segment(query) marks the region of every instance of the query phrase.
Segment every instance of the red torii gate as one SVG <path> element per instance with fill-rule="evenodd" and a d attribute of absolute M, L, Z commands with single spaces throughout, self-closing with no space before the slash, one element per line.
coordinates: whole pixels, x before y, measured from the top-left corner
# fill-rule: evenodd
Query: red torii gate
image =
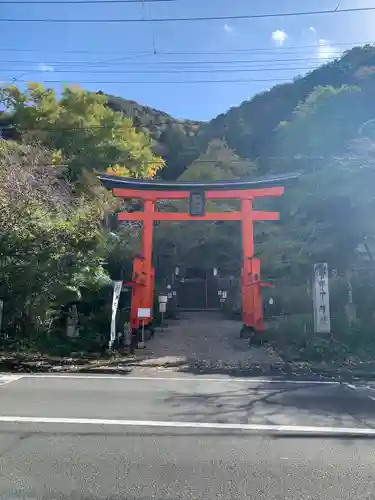
<path fill-rule="evenodd" d="M 104 174 L 98 176 L 104 186 L 112 190 L 114 196 L 126 199 L 143 199 L 143 211 L 118 213 L 118 221 L 143 221 L 141 256 L 134 257 L 132 279 L 132 292 L 130 322 L 132 334 L 137 334 L 141 325 L 141 321 L 145 321 L 146 326 L 151 324 L 153 316 L 140 320 L 138 316 L 138 308 L 144 308 L 152 310 L 153 304 L 155 273 L 152 263 L 153 227 L 155 221 L 241 221 L 242 229 L 243 262 L 242 269 L 242 317 L 243 327 L 255 332 L 263 332 L 263 316 L 261 294 L 261 286 L 268 286 L 260 280 L 260 259 L 254 257 L 254 238 L 253 225 L 254 221 L 273 221 L 279 219 L 279 213 L 262 211 L 253 209 L 254 200 L 261 197 L 281 197 L 284 192 L 284 187 L 275 185 L 299 177 L 302 173 L 292 173 L 273 178 L 265 178 L 252 181 L 217 181 L 209 183 L 191 182 L 175 182 L 133 179 Z M 207 200 L 222 200 L 235 199 L 241 201 L 241 210 L 217 213 L 205 212 L 203 203 Z M 155 210 L 157 200 L 185 200 L 190 198 L 190 213 L 179 213 L 159 212 Z M 199 205 L 197 212 L 193 213 L 194 196 Z"/>

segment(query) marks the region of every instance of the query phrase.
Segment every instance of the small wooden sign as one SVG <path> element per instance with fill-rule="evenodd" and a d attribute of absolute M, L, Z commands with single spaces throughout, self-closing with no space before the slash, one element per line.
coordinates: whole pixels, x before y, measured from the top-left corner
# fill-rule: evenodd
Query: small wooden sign
<path fill-rule="evenodd" d="M 190 192 L 189 203 L 189 215 L 195 217 L 200 216 L 204 216 L 205 214 L 205 192 L 203 191 L 192 191 L 194 192 Z"/>

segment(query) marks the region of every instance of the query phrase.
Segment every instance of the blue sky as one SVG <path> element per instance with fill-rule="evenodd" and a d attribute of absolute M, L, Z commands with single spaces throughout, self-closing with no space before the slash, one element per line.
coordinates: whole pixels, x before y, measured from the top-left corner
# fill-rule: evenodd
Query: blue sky
<path fill-rule="evenodd" d="M 190 23 L 186 22 L 154 23 L 64 23 L 12 22 L 0 23 L 2 43 L 0 49 L 0 82 L 10 82 L 15 77 L 21 86 L 25 80 L 45 82 L 59 90 L 63 81 L 76 84 L 93 91 L 99 90 L 163 110 L 178 118 L 207 120 L 281 81 L 286 81 L 323 63 L 356 43 L 375 41 L 375 12 L 367 12 L 229 21 L 221 20 Z M 373 6 L 373 0 L 263 0 L 178 0 L 174 2 L 160 3 L 130 4 L 117 3 L 92 5 L 82 4 L 59 5 L 52 2 L 47 5 L 32 5 L 0 4 L 0 18 L 23 19 L 53 18 L 58 19 L 112 19 L 180 17 L 253 14 L 330 9 L 338 5 L 342 8 Z M 229 82 L 224 80 L 249 80 L 245 82 Z M 193 83 L 206 79 L 207 83 Z M 209 80 L 222 80 L 215 83 Z"/>

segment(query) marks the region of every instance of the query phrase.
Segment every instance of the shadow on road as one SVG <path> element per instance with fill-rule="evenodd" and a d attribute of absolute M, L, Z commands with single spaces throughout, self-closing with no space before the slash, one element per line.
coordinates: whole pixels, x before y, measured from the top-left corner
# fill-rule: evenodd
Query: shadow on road
<path fill-rule="evenodd" d="M 323 425 L 344 427 L 349 426 L 375 428 L 375 402 L 352 391 L 342 384 L 297 384 L 279 383 L 280 387 L 275 387 L 275 383 L 263 382 L 253 388 L 248 387 L 222 392 L 185 394 L 177 392 L 173 393 L 165 402 L 179 409 L 178 418 L 199 421 L 213 420 L 219 422 L 237 421 L 241 423 L 250 423 L 276 425 Z"/>

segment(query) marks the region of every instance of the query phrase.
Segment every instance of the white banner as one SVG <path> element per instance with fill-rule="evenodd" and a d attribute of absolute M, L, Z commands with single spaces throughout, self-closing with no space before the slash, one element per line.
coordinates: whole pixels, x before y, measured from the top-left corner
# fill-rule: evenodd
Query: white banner
<path fill-rule="evenodd" d="M 314 325 L 314 331 L 321 333 L 330 333 L 331 328 L 330 319 L 329 281 L 328 268 L 328 263 L 318 263 L 314 264 L 313 289 Z"/>
<path fill-rule="evenodd" d="M 116 335 L 116 317 L 119 300 L 122 288 L 122 281 L 113 281 L 113 290 L 112 313 L 110 333 L 109 348 L 110 349 L 111 349 L 115 339 Z"/>
<path fill-rule="evenodd" d="M 2 330 L 2 322 L 3 310 L 4 304 L 3 300 L 0 300 L 0 334 Z"/>

